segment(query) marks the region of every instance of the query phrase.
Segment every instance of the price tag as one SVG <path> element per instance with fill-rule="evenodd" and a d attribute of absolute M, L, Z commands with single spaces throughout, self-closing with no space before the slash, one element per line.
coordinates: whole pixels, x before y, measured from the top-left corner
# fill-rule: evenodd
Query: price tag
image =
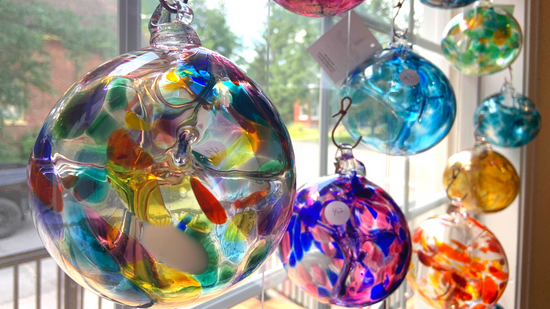
<path fill-rule="evenodd" d="M 324 71 L 335 84 L 341 86 L 347 77 L 346 73 L 349 67 L 350 72 L 374 55 L 379 51 L 383 49 L 381 45 L 373 34 L 365 24 L 357 13 L 351 10 L 350 35 L 350 40 L 348 43 L 348 18 L 346 14 L 343 18 L 308 48 L 308 51 L 311 55 L 319 64 Z M 350 56 L 348 60 L 348 44 L 350 49 Z"/>
<path fill-rule="evenodd" d="M 416 86 L 420 81 L 420 77 L 416 70 L 405 69 L 399 74 L 399 78 L 402 83 L 408 86 Z"/>
<path fill-rule="evenodd" d="M 338 201 L 334 201 L 329 204 L 325 207 L 324 212 L 325 217 L 328 222 L 334 225 L 342 225 L 346 223 L 349 219 L 351 214 L 349 208 L 345 203 Z"/>

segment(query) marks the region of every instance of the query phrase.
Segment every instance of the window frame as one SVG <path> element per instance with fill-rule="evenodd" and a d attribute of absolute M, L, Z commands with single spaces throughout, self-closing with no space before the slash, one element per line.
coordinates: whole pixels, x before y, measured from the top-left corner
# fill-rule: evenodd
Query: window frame
<path fill-rule="evenodd" d="M 473 128 L 471 124 L 471 116 L 478 104 L 464 104 L 464 102 L 481 102 L 482 96 L 481 88 L 485 80 L 490 78 L 471 77 L 460 74 L 452 69 L 449 78 L 457 84 L 460 91 L 456 92 L 457 102 L 461 102 L 453 129 L 449 134 L 450 138 L 448 149 L 450 154 L 470 147 L 473 143 Z M 266 284 L 265 289 L 277 286 L 281 283 L 285 276 L 284 269 L 280 266 L 255 275 L 238 288 L 226 294 L 191 308 L 217 308 L 222 304 L 228 306 L 239 303 L 260 293 L 262 288 L 262 282 Z M 119 53 L 123 53 L 141 48 L 141 0 L 118 0 Z M 330 89 L 331 83 L 327 74 L 321 69 L 319 104 L 319 176 L 328 175 L 329 150 L 329 129 L 331 121 L 330 108 L 331 98 Z M 532 197 L 526 197 L 524 188 L 532 181 L 532 177 L 523 179 L 523 185 L 519 201 L 520 208 L 519 217 L 517 262 L 532 258 L 528 255 L 523 256 L 522 252 L 531 245 L 530 230 L 526 227 L 532 218 L 532 214 L 526 211 L 524 205 L 532 201 Z M 408 201 L 407 197 L 402 206 L 407 219 L 411 220 L 446 203 L 447 199 L 445 192 L 438 192 L 423 201 Z M 528 268 L 522 265 L 517 270 L 517 279 L 518 283 L 514 292 L 516 308 L 527 308 L 528 300 L 528 294 L 521 297 L 521 291 L 525 293 L 528 288 L 528 278 L 522 274 L 528 273 Z M 534 53 L 530 48 L 531 42 L 536 39 L 527 36 L 536 36 L 529 30 L 537 25 L 534 20 L 527 18 L 533 15 L 540 0 L 504 0 L 510 2 L 519 2 L 526 7 L 524 19 L 530 21 L 529 27 L 524 27 L 527 31 L 526 53 Z M 442 55 L 439 45 L 414 33 L 414 18 L 409 18 L 409 31 L 408 38 L 413 44 L 432 52 Z M 359 14 L 369 28 L 385 33 L 390 33 L 391 25 L 370 16 Z M 533 146 L 528 146 L 522 150 L 519 167 L 529 175 L 533 174 L 533 164 L 527 164 L 528 158 L 533 158 Z M 404 183 L 408 184 L 410 179 L 410 158 L 406 157 L 403 177 Z M 325 16 L 322 20 L 322 33 L 326 32 L 333 24 L 334 18 Z M 404 302 L 402 308 L 406 309 L 405 296 L 405 288 L 401 288 L 396 306 Z M 416 0 L 409 0 L 409 10 L 405 13 L 410 16 L 414 16 Z M 517 89 L 527 89 L 529 71 L 525 69 L 523 87 Z M 330 307 L 319 303 L 316 308 L 322 309 Z M 534 65 L 524 57 L 525 65 Z M 452 10 L 452 16 L 458 14 L 460 10 Z M 116 304 L 115 309 L 121 309 L 126 307 Z M 406 197 L 410 186 L 405 186 Z M 269 280 L 264 281 L 264 273 Z M 530 87 L 531 92 L 536 92 Z"/>

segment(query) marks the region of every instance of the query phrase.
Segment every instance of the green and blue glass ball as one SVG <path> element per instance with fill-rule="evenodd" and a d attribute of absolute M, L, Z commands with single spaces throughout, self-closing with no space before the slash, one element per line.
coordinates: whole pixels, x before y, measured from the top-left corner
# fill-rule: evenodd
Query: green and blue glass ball
<path fill-rule="evenodd" d="M 294 204 L 293 214 L 285 235 L 279 246 L 279 254 L 289 278 L 303 290 L 321 302 L 348 307 L 363 307 L 378 303 L 393 293 L 400 285 L 405 278 L 411 259 L 411 238 L 406 218 L 391 197 L 382 189 L 367 179 L 364 165 L 354 158 L 349 145 L 345 145 L 337 162 L 336 174 L 323 177 L 308 183 L 299 189 Z"/>
<path fill-rule="evenodd" d="M 492 5 L 490 0 L 480 0 L 474 8 L 458 15 L 450 21 L 445 30 L 441 44 L 442 50 L 445 57 L 453 67 L 463 74 L 477 76 L 489 75 L 500 71 L 511 65 L 518 58 L 523 42 L 523 37 L 520 26 L 513 16 L 503 9 Z"/>
<path fill-rule="evenodd" d="M 405 40 L 399 39 L 390 43 L 388 47 L 355 69 L 342 86 L 342 95 L 348 95 L 352 100 L 352 112 L 345 117 L 342 122 L 352 138 L 357 139 L 362 135 L 362 144 L 372 150 L 391 155 L 411 155 L 425 151 L 433 147 L 447 135 L 453 125 L 456 114 L 456 98 L 449 80 L 437 66 L 412 51 L 412 45 Z"/>
<path fill-rule="evenodd" d="M 178 12 L 175 19 L 159 6 L 150 20 L 151 46 L 119 56 L 89 73 L 62 97 L 49 114 L 35 143 L 28 166 L 28 181 L 32 211 L 37 230 L 47 250 L 63 270 L 79 284 L 99 296 L 131 307 L 150 308 L 171 308 L 188 306 L 220 295 L 250 276 L 277 247 L 291 218 L 295 189 L 295 171 L 293 151 L 287 130 L 274 106 L 258 86 L 226 58 L 201 46 L 199 37 L 189 24 L 193 13 L 183 2 L 177 0 Z"/>
<path fill-rule="evenodd" d="M 475 2 L 477 0 L 421 0 L 422 3 L 432 7 L 448 9 L 452 9 L 459 8 L 466 6 Z"/>
<path fill-rule="evenodd" d="M 541 128 L 541 116 L 534 102 L 522 94 L 516 92 L 511 84 L 506 83 L 503 88 L 502 91 L 487 98 L 483 102 L 476 110 L 474 117 L 474 125 L 477 126 L 477 133 L 482 136 L 491 144 L 501 147 L 520 147 L 532 141 L 537 135 Z"/>

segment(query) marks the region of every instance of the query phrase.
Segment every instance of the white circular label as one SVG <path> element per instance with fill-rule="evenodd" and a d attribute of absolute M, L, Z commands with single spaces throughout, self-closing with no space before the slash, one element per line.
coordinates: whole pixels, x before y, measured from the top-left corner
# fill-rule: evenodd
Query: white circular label
<path fill-rule="evenodd" d="M 226 147 L 225 146 L 222 142 L 216 141 L 207 141 L 202 144 L 193 146 L 193 150 L 204 155 L 208 157 L 215 155 L 219 155 L 226 151 Z"/>
<path fill-rule="evenodd" d="M 324 213 L 326 218 L 328 222 L 334 225 L 342 225 L 346 223 L 349 219 L 351 214 L 349 208 L 345 203 L 339 201 L 335 201 L 328 204 L 325 208 Z"/>
<path fill-rule="evenodd" d="M 400 72 L 399 77 L 400 81 L 404 84 L 408 86 L 416 86 L 420 81 L 420 76 L 415 70 L 405 69 L 404 70 Z"/>

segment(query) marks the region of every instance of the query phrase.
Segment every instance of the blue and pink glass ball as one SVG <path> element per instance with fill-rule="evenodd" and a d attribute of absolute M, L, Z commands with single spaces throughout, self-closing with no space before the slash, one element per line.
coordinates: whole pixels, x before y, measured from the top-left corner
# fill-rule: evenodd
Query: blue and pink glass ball
<path fill-rule="evenodd" d="M 505 84 L 502 91 L 487 98 L 483 102 L 477 109 L 474 116 L 474 125 L 477 126 L 477 133 L 485 138 L 491 144 L 502 147 L 519 147 L 528 143 L 534 139 L 541 129 L 541 116 L 535 104 L 528 98 L 522 94 L 515 92 L 514 88 L 509 84 Z"/>
<path fill-rule="evenodd" d="M 336 16 L 348 12 L 365 1 L 366 0 L 273 0 L 286 9 L 294 13 L 310 17 L 321 17 Z"/>
<path fill-rule="evenodd" d="M 401 39 L 392 43 L 384 50 L 354 70 L 342 87 L 342 93 L 351 97 L 354 112 L 347 115 L 342 122 L 354 140 L 362 136 L 362 144 L 372 150 L 391 155 L 411 155 L 425 151 L 433 147 L 447 135 L 453 125 L 456 114 L 456 99 L 451 84 L 443 72 L 431 62 L 413 52 L 411 44 Z"/>
<path fill-rule="evenodd" d="M 199 37 L 190 25 L 188 7 L 179 0 L 179 13 L 172 23 L 169 13 L 159 6 L 151 18 L 151 47 L 125 54 L 104 64 L 81 79 L 61 98 L 47 118 L 32 151 L 28 167 L 28 182 L 33 215 L 38 232 L 46 248 L 61 268 L 78 283 L 97 295 L 128 306 L 144 308 L 171 308 L 188 306 L 219 295 L 250 276 L 276 248 L 283 236 L 291 216 L 295 190 L 295 172 L 293 152 L 288 132 L 274 106 L 258 86 L 226 58 L 201 46 Z"/>
<path fill-rule="evenodd" d="M 407 222 L 402 212 L 390 196 L 382 189 L 366 179 L 364 166 L 358 161 L 354 159 L 350 149 L 342 149 L 342 154 L 338 161 L 337 173 L 306 184 L 297 193 L 292 217 L 285 235 L 279 247 L 279 254 L 289 278 L 298 286 L 321 302 L 348 307 L 359 307 L 368 306 L 383 300 L 399 287 L 406 275 L 411 259 L 411 240 Z"/>
<path fill-rule="evenodd" d="M 473 3 L 478 0 L 421 0 L 422 3 L 432 7 L 448 9 L 452 9 L 459 8 L 466 6 Z"/>

